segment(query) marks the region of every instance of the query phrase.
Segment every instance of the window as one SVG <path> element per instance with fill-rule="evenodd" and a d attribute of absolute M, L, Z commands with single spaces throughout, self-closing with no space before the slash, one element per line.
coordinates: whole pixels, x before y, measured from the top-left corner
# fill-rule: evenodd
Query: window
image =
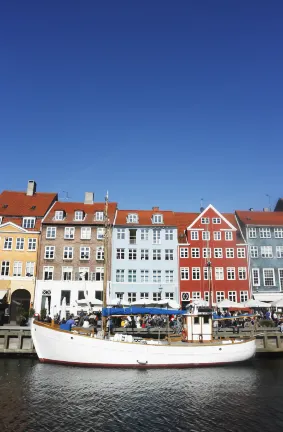
<path fill-rule="evenodd" d="M 115 294 L 117 299 L 122 300 L 123 300 L 124 292 L 116 292 Z"/>
<path fill-rule="evenodd" d="M 203 270 L 203 279 L 205 280 L 209 280 L 209 271 L 207 270 L 210 270 L 210 280 L 212 280 L 212 271 L 211 267 L 204 267 Z"/>
<path fill-rule="evenodd" d="M 129 240 L 130 244 L 136 244 L 136 240 L 137 230 L 135 229 L 129 229 Z"/>
<path fill-rule="evenodd" d="M 202 217 L 201 220 L 201 224 L 209 224 L 209 220 L 210 221 L 208 217 Z"/>
<path fill-rule="evenodd" d="M 240 291 L 240 301 L 243 302 L 247 302 L 248 300 L 248 291 Z"/>
<path fill-rule="evenodd" d="M 70 306 L 70 301 L 71 291 L 69 290 L 62 290 L 61 293 L 61 305 L 64 298 L 66 299 L 66 305 L 69 306 Z"/>
<path fill-rule="evenodd" d="M 278 269 L 279 281 L 281 292 L 283 289 L 283 269 Z"/>
<path fill-rule="evenodd" d="M 34 276 L 35 262 L 26 262 L 26 276 L 28 277 L 32 277 Z"/>
<path fill-rule="evenodd" d="M 229 291 L 228 294 L 228 300 L 235 302 L 237 301 L 236 298 L 237 298 L 236 291 Z"/>
<path fill-rule="evenodd" d="M 272 246 L 261 246 L 261 257 L 264 258 L 271 258 L 273 257 Z"/>
<path fill-rule="evenodd" d="M 204 300 L 208 302 L 209 302 L 210 296 L 209 291 L 205 291 L 204 294 Z"/>
<path fill-rule="evenodd" d="M 100 211 L 97 211 L 95 214 L 95 220 L 98 221 L 103 221 L 104 219 L 104 212 Z"/>
<path fill-rule="evenodd" d="M 221 223 L 221 219 L 219 218 L 212 218 L 212 223 L 215 224 L 220 224 Z"/>
<path fill-rule="evenodd" d="M 125 249 L 123 248 L 117 248 L 116 251 L 116 258 L 119 259 L 125 259 Z"/>
<path fill-rule="evenodd" d="M 259 230 L 260 238 L 271 238 L 271 232 L 270 228 L 260 228 Z"/>
<path fill-rule="evenodd" d="M 147 249 L 141 249 L 141 260 L 149 260 L 149 250 Z"/>
<path fill-rule="evenodd" d="M 225 240 L 228 241 L 232 241 L 233 239 L 233 232 L 231 231 L 226 231 L 225 234 Z"/>
<path fill-rule="evenodd" d="M 203 258 L 211 258 L 211 249 L 209 248 L 203 248 L 202 253 L 203 251 Z"/>
<path fill-rule="evenodd" d="M 63 255 L 63 259 L 68 260 L 72 260 L 73 258 L 73 247 L 65 246 L 64 248 Z"/>
<path fill-rule="evenodd" d="M 174 250 L 172 249 L 165 249 L 165 260 L 173 260 L 174 258 Z"/>
<path fill-rule="evenodd" d="M 283 246 L 276 246 L 276 254 L 277 258 L 283 258 Z"/>
<path fill-rule="evenodd" d="M 283 228 L 275 228 L 274 231 L 274 237 L 277 238 L 283 238 Z"/>
<path fill-rule="evenodd" d="M 159 214 L 154 214 L 152 217 L 152 223 L 155 224 L 162 224 L 163 222 L 163 215 Z"/>
<path fill-rule="evenodd" d="M 216 291 L 216 302 L 218 303 L 224 300 L 225 299 L 225 295 L 223 291 Z"/>
<path fill-rule="evenodd" d="M 85 295 L 84 291 L 79 290 L 78 293 L 78 300 L 84 300 L 85 299 Z"/>
<path fill-rule="evenodd" d="M 73 227 L 65 227 L 64 234 L 64 239 L 74 239 L 75 233 L 75 228 Z"/>
<path fill-rule="evenodd" d="M 181 297 L 183 302 L 184 301 L 190 301 L 190 293 L 188 292 L 182 292 Z"/>
<path fill-rule="evenodd" d="M 210 232 L 208 231 L 202 231 L 202 239 L 208 241 L 210 240 Z"/>
<path fill-rule="evenodd" d="M 154 301 L 158 301 L 161 300 L 161 292 L 153 292 L 153 299 Z"/>
<path fill-rule="evenodd" d="M 69 281 L 73 280 L 72 279 L 72 277 L 73 267 L 62 267 L 62 280 Z"/>
<path fill-rule="evenodd" d="M 24 250 L 24 238 L 17 238 L 16 241 L 16 249 L 19 250 Z"/>
<path fill-rule="evenodd" d="M 247 278 L 247 271 L 246 267 L 239 267 L 238 270 L 238 279 L 241 280 L 246 280 Z"/>
<path fill-rule="evenodd" d="M 82 280 L 87 280 L 91 279 L 89 277 L 89 267 L 79 267 L 79 276 L 78 274 L 79 278 L 77 279 Z"/>
<path fill-rule="evenodd" d="M 253 258 L 258 258 L 258 247 L 256 246 L 250 246 L 250 257 Z"/>
<path fill-rule="evenodd" d="M 237 257 L 240 258 L 245 258 L 245 248 L 237 248 Z"/>
<path fill-rule="evenodd" d="M 147 270 L 141 270 L 141 282 L 144 283 L 149 282 L 149 271 Z"/>
<path fill-rule="evenodd" d="M 213 235 L 215 241 L 220 241 L 221 239 L 221 231 L 215 231 L 214 230 Z"/>
<path fill-rule="evenodd" d="M 104 267 L 96 267 L 95 272 L 95 281 L 103 281 L 104 279 Z"/>
<path fill-rule="evenodd" d="M 224 280 L 224 271 L 223 267 L 215 267 L 215 280 Z"/>
<path fill-rule="evenodd" d="M 119 269 L 117 270 L 116 271 L 116 282 L 124 282 L 125 270 Z"/>
<path fill-rule="evenodd" d="M 135 301 L 136 301 L 136 293 L 134 292 L 128 292 L 128 299 L 129 303 L 131 303 Z"/>
<path fill-rule="evenodd" d="M 193 267 L 192 270 L 192 279 L 195 280 L 199 280 L 201 279 L 200 272 L 200 268 L 198 267 Z"/>
<path fill-rule="evenodd" d="M 124 240 L 125 238 L 125 229 L 117 229 L 117 239 Z"/>
<path fill-rule="evenodd" d="M 82 211 L 75 211 L 75 216 L 74 220 L 77 221 L 82 221 L 84 218 L 84 212 Z"/>
<path fill-rule="evenodd" d="M 153 244 L 161 244 L 161 234 L 160 230 L 158 230 L 154 229 L 153 232 Z"/>
<path fill-rule="evenodd" d="M 214 248 L 214 258 L 223 258 L 222 252 L 222 248 Z"/>
<path fill-rule="evenodd" d="M 189 268 L 187 267 L 181 267 L 180 270 L 181 280 L 189 280 Z"/>
<path fill-rule="evenodd" d="M 172 270 L 165 270 L 165 283 L 170 283 L 174 282 L 174 271 Z"/>
<path fill-rule="evenodd" d="M 263 269 L 264 285 L 265 286 L 274 286 L 275 284 L 274 271 L 273 267 L 272 269 Z"/>
<path fill-rule="evenodd" d="M 28 249 L 29 251 L 33 250 L 37 250 L 36 249 L 37 240 L 34 238 L 29 238 L 28 241 Z"/>
<path fill-rule="evenodd" d="M 13 267 L 13 276 L 22 276 L 22 262 L 18 261 L 15 261 Z"/>
<path fill-rule="evenodd" d="M 156 283 L 161 283 L 161 270 L 153 270 L 153 282 Z"/>
<path fill-rule="evenodd" d="M 135 249 L 129 249 L 128 259 L 131 260 L 136 260 L 137 258 L 137 250 Z"/>
<path fill-rule="evenodd" d="M 49 266 L 45 266 L 43 269 L 43 279 L 46 280 L 53 280 L 54 267 Z"/>
<path fill-rule="evenodd" d="M 249 231 L 249 238 L 256 238 L 257 236 L 257 229 L 255 228 L 249 228 L 248 233 Z"/>
<path fill-rule="evenodd" d="M 31 229 L 35 227 L 35 220 L 37 220 L 33 217 L 24 217 L 23 220 L 23 225 L 22 223 L 23 228 L 27 229 Z"/>
<path fill-rule="evenodd" d="M 90 258 L 90 247 L 80 247 L 80 260 L 89 260 Z"/>
<path fill-rule="evenodd" d="M 226 248 L 226 258 L 234 258 L 234 249 L 232 248 Z"/>
<path fill-rule="evenodd" d="M 45 246 L 45 250 L 44 259 L 54 259 L 55 253 L 55 246 Z"/>
<path fill-rule="evenodd" d="M 153 252 L 153 260 L 161 260 L 161 249 L 154 249 Z"/>
<path fill-rule="evenodd" d="M 199 238 L 199 232 L 197 231 L 191 231 L 191 240 L 198 240 Z"/>
<path fill-rule="evenodd" d="M 145 299 L 149 299 L 149 293 L 147 292 L 141 292 L 140 295 L 140 299 L 147 300 Z"/>
<path fill-rule="evenodd" d="M 55 239 L 56 237 L 56 227 L 52 227 L 50 226 L 46 228 L 46 239 Z"/>
<path fill-rule="evenodd" d="M 253 268 L 252 271 L 252 278 L 253 286 L 260 286 L 260 273 L 258 268 Z"/>
<path fill-rule="evenodd" d="M 200 258 L 200 249 L 198 248 L 192 248 L 191 251 L 191 257 L 194 258 Z"/>
<path fill-rule="evenodd" d="M 4 244 L 4 249 L 7 250 L 11 250 L 12 248 L 12 237 L 5 237 Z"/>
<path fill-rule="evenodd" d="M 165 232 L 165 240 L 173 240 L 173 229 L 166 229 Z"/>
<path fill-rule="evenodd" d="M 188 258 L 189 254 L 188 256 L 188 248 L 180 248 L 180 258 Z"/>
<path fill-rule="evenodd" d="M 149 238 L 149 230 L 147 229 L 141 229 L 140 233 L 141 235 L 141 240 L 146 240 L 146 242 Z"/>
<path fill-rule="evenodd" d="M 62 211 L 55 211 L 55 218 L 53 219 L 58 220 L 63 220 L 64 218 L 64 212 Z"/>
<path fill-rule="evenodd" d="M 136 275 L 137 271 L 135 270 L 128 270 L 128 282 L 136 282 Z"/>
<path fill-rule="evenodd" d="M 2 261 L 1 270 L 1 276 L 9 276 L 10 264 L 10 262 L 8 261 Z"/>
<path fill-rule="evenodd" d="M 81 227 L 81 239 L 88 240 L 92 239 L 91 238 L 91 227 Z M 97 231 L 98 232 L 99 228 Z"/>
<path fill-rule="evenodd" d="M 104 260 L 104 247 L 97 247 L 96 250 L 96 259 L 97 261 L 102 260 Z"/>
<path fill-rule="evenodd" d="M 229 267 L 227 269 L 227 279 L 230 280 L 235 280 L 236 278 L 235 272 L 235 268 Z"/>
<path fill-rule="evenodd" d="M 165 299 L 170 300 L 174 300 L 174 293 L 170 292 L 165 292 Z"/>
<path fill-rule="evenodd" d="M 138 223 L 138 215 L 136 214 L 129 214 L 127 217 L 127 223 Z"/>
<path fill-rule="evenodd" d="M 201 299 L 201 293 L 199 292 L 192 292 L 192 299 L 195 300 Z"/>

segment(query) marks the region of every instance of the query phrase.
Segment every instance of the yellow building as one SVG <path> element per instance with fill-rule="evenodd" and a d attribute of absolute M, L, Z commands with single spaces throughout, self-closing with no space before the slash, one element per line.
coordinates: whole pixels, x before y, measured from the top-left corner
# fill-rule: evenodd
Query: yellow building
<path fill-rule="evenodd" d="M 15 321 L 16 317 L 16 307 L 21 304 L 27 312 L 34 301 L 36 273 L 37 269 L 37 260 L 39 248 L 41 225 L 41 221 L 46 213 L 57 199 L 57 194 L 47 193 L 36 193 L 36 185 L 34 181 L 29 181 L 27 191 L 25 192 L 3 191 L 0 196 L 0 302 L 4 303 L 8 303 L 9 307 L 10 320 Z"/>

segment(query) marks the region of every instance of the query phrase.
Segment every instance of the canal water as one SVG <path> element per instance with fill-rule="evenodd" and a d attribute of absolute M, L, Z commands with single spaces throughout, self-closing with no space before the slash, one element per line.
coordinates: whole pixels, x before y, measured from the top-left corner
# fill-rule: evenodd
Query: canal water
<path fill-rule="evenodd" d="M 31 432 L 57 431 L 64 432 L 102 432 L 136 431 L 140 432 L 179 431 L 205 432 L 222 431 L 262 431 L 283 432 L 283 359 L 256 359 L 246 364 L 225 367 L 178 370 L 122 370 L 90 369 L 40 364 L 37 360 L 0 358 L 0 431 Z"/>

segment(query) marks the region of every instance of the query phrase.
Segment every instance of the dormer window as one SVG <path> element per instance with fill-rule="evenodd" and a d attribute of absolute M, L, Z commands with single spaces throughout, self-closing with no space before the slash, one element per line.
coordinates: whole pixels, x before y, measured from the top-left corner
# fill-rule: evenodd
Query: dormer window
<path fill-rule="evenodd" d="M 57 220 L 63 220 L 64 218 L 64 211 L 55 211 L 55 215 L 54 219 Z"/>
<path fill-rule="evenodd" d="M 162 224 L 163 222 L 163 215 L 159 214 L 154 214 L 152 217 L 152 223 L 155 224 Z"/>
<path fill-rule="evenodd" d="M 127 219 L 127 223 L 138 223 L 138 215 L 136 214 L 128 214 Z"/>
<path fill-rule="evenodd" d="M 95 220 L 98 221 L 103 221 L 104 219 L 104 213 L 101 211 L 97 211 L 95 214 Z"/>
<path fill-rule="evenodd" d="M 77 221 L 82 221 L 84 218 L 84 212 L 82 211 L 75 211 L 75 216 L 74 220 Z"/>
<path fill-rule="evenodd" d="M 35 222 L 36 218 L 32 217 L 24 217 L 23 220 L 22 227 L 27 229 L 31 229 L 35 227 Z"/>
<path fill-rule="evenodd" d="M 208 217 L 202 217 L 201 220 L 201 224 L 209 224 L 210 220 Z"/>

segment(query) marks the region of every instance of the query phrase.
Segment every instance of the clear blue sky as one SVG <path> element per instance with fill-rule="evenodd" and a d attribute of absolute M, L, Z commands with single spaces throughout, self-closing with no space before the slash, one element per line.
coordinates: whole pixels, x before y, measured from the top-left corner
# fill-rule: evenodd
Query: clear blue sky
<path fill-rule="evenodd" d="M 283 24 L 283 0 L 277 0 L 183 0 L 107 1 L 85 0 L 2 0 L 0 7 L 0 95 L 0 128 L 1 158 L 0 189 L 24 190 L 28 179 L 36 179 L 39 191 L 67 191 L 72 200 L 83 200 L 84 191 L 95 191 L 97 200 L 101 200 L 108 188 L 111 200 L 117 200 L 121 208 L 149 208 L 154 205 L 179 211 L 197 211 L 202 197 L 205 205 L 212 202 L 221 212 L 252 207 L 260 209 L 269 204 L 266 194 L 270 194 L 272 203 L 283 194 Z"/>

